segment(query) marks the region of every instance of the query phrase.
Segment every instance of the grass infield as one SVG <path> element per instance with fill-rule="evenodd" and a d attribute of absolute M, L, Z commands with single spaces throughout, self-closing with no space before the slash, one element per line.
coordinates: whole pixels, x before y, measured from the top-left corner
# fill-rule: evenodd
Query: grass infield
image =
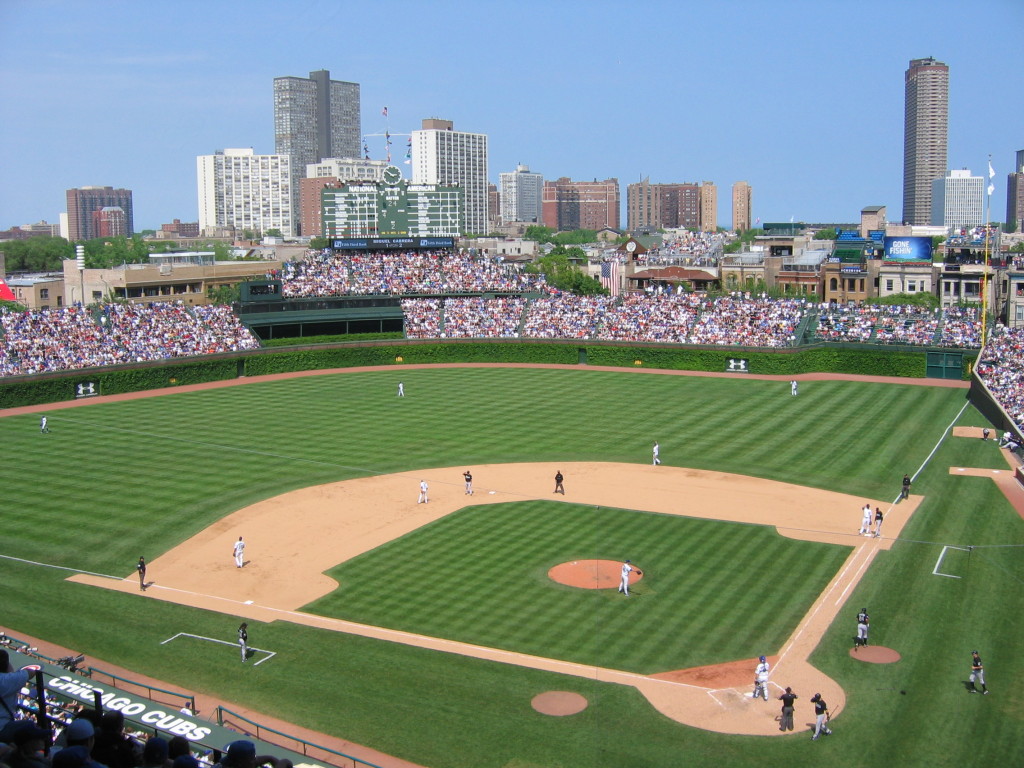
<path fill-rule="evenodd" d="M 892 551 L 880 553 L 847 606 L 871 608 L 873 642 L 897 648 L 905 657 L 896 665 L 865 665 L 848 657 L 853 619 L 840 615 L 811 659 L 846 688 L 849 698 L 830 739 L 812 745 L 805 734 L 769 739 L 711 734 L 664 719 L 633 689 L 289 625 L 250 623 L 251 644 L 278 652 L 271 664 L 242 668 L 232 647 L 159 643 L 178 631 L 231 640 L 237 623 L 231 617 L 68 583 L 65 571 L 1 559 L 4 627 L 49 639 L 195 691 L 204 691 L 437 768 L 693 766 L 788 764 L 973 766 L 1015 764 L 1024 740 L 1024 670 L 1020 664 L 1024 581 L 1024 523 L 988 479 L 950 476 L 949 466 L 1005 467 L 993 443 L 949 437 L 943 442 L 913 488 L 927 498 Z M 903 472 L 915 472 L 963 405 L 965 391 L 894 384 L 806 382 L 795 399 L 784 382 L 566 370 L 436 369 L 321 376 L 50 412 L 51 435 L 39 435 L 36 415 L 0 419 L 6 454 L 0 470 L 4 491 L 1 554 L 70 568 L 128 576 L 140 554 L 153 558 L 237 508 L 286 490 L 380 472 L 513 461 L 649 461 L 651 440 L 660 441 L 664 463 L 752 475 L 876 498 L 895 498 Z M 549 655 L 647 671 L 752 655 L 779 644 L 848 549 L 783 540 L 764 528 L 601 509 L 609 524 L 595 537 L 593 509 L 542 501 L 465 510 L 336 569 L 345 589 L 314 604 L 315 610 Z M 632 557 L 648 572 L 635 603 L 545 583 L 541 573 L 568 550 L 602 557 L 613 536 L 629 537 Z M 543 717 L 528 707 L 533 694 L 552 689 L 578 691 L 591 701 L 584 713 L 568 718 Z M 969 696 L 964 687 L 972 648 L 982 651 L 993 696 Z M 931 575 L 942 545 L 974 546 L 968 557 L 947 563 L 962 579 Z M 417 586 L 402 583 L 410 567 L 427 575 Z M 980 415 L 968 408 L 958 424 L 983 425 Z M 796 723 L 809 722 L 805 691 Z M 523 577 L 489 571 L 495 561 Z M 394 397 L 399 377 L 408 396 Z M 436 559 L 454 572 L 438 575 Z"/>

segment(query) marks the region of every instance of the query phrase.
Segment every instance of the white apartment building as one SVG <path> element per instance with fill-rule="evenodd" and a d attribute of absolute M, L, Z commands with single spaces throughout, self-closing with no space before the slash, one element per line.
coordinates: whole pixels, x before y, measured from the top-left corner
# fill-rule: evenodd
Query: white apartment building
<path fill-rule="evenodd" d="M 968 169 L 949 171 L 943 178 L 934 180 L 932 184 L 932 206 L 931 225 L 944 227 L 947 231 L 973 228 L 985 223 L 984 200 L 984 177 L 972 175 Z"/>
<path fill-rule="evenodd" d="M 514 172 L 504 172 L 499 175 L 500 183 L 500 192 L 501 218 L 504 223 L 515 222 L 542 223 L 542 198 L 544 179 L 541 174 L 530 171 L 528 166 L 519 164 Z"/>
<path fill-rule="evenodd" d="M 460 187 L 464 194 L 464 234 L 487 234 L 489 229 L 488 182 L 488 152 L 486 135 L 454 131 L 452 121 L 434 119 L 423 119 L 421 130 L 412 131 L 412 148 L 413 184 L 428 184 Z"/>
<path fill-rule="evenodd" d="M 270 229 L 279 229 L 286 238 L 294 235 L 294 223 L 292 206 L 290 159 L 286 154 L 256 155 L 251 148 L 218 150 L 214 155 L 197 156 L 197 178 L 200 232 L 219 228 L 247 229 L 263 233 Z"/>

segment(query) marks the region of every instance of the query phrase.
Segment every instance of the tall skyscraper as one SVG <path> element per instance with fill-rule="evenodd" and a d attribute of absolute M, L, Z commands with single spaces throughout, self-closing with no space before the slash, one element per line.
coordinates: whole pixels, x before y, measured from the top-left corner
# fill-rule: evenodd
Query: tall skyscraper
<path fill-rule="evenodd" d="M 905 224 L 926 225 L 930 223 L 932 210 L 932 182 L 945 176 L 947 168 L 948 126 L 948 86 L 949 70 L 947 65 L 930 57 L 911 61 L 905 75 L 905 127 L 904 150 L 903 217 Z"/>
<path fill-rule="evenodd" d="M 360 86 L 356 83 L 332 80 L 328 70 L 311 71 L 309 78 L 289 77 L 274 78 L 274 110 L 275 154 L 289 156 L 292 179 L 292 211 L 299 211 L 299 184 L 307 165 L 328 158 L 356 158 L 360 156 L 361 125 L 360 108 Z"/>
<path fill-rule="evenodd" d="M 956 230 L 975 227 L 985 223 L 984 203 L 985 199 L 985 178 L 981 176 L 973 176 L 968 169 L 949 171 L 944 177 L 933 182 L 931 225 L 943 226 L 950 230 Z"/>
<path fill-rule="evenodd" d="M 738 181 L 733 184 L 732 191 L 732 231 L 737 232 L 751 229 L 751 217 L 752 189 L 747 181 Z"/>
<path fill-rule="evenodd" d="M 270 229 L 278 229 L 286 238 L 294 235 L 290 163 L 288 155 L 256 155 L 251 148 L 221 150 L 212 155 L 198 156 L 197 161 L 197 180 L 199 207 L 199 225 L 201 231 L 224 228 L 264 233 Z"/>
<path fill-rule="evenodd" d="M 500 174 L 500 191 L 501 217 L 504 222 L 521 222 L 540 223 L 542 219 L 542 192 L 544 180 L 541 174 L 530 171 L 527 165 L 517 165 L 515 172 L 504 172 Z"/>
<path fill-rule="evenodd" d="M 423 119 L 422 129 L 413 131 L 411 136 L 413 177 L 413 184 L 429 184 L 461 187 L 464 194 L 464 234 L 487 234 L 489 230 L 488 167 L 488 135 L 453 131 L 453 121 L 435 119 Z"/>
<path fill-rule="evenodd" d="M 1007 230 L 1013 232 L 1019 232 L 1024 231 L 1024 149 L 1016 152 L 1015 172 L 1007 175 L 1007 210 L 1005 222 Z"/>
<path fill-rule="evenodd" d="M 66 190 L 68 230 L 68 240 L 73 242 L 87 240 L 102 236 L 97 229 L 97 219 L 93 214 L 109 207 L 120 208 L 123 212 L 123 230 L 118 233 L 130 236 L 134 235 L 133 222 L 133 214 L 132 191 L 125 189 L 115 189 L 109 186 L 89 186 Z"/>
<path fill-rule="evenodd" d="M 606 228 L 620 229 L 620 194 L 618 180 L 614 178 L 593 182 L 573 181 L 566 177 L 551 181 L 545 181 L 543 188 L 543 219 L 545 225 L 559 231 L 570 231 L 582 229 L 599 231 Z"/>
<path fill-rule="evenodd" d="M 717 186 L 711 181 L 703 181 L 700 188 L 699 229 L 705 232 L 713 232 L 717 231 L 717 217 L 718 213 L 717 209 L 718 205 L 717 200 Z"/>

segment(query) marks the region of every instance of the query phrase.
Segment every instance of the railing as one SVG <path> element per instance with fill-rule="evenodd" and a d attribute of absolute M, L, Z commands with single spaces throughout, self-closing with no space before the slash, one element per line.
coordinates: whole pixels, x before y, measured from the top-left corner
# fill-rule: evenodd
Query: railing
<path fill-rule="evenodd" d="M 218 706 L 216 712 L 216 721 L 218 725 L 240 731 L 260 740 L 268 742 L 341 768 L 381 768 L 380 766 L 297 737 L 260 724 L 223 706 Z M 283 743 L 273 738 L 268 738 L 268 734 L 279 739 L 283 739 L 288 743 Z M 316 755 L 310 752 L 315 749 Z"/>
<path fill-rule="evenodd" d="M 113 687 L 118 688 L 120 683 L 147 691 L 146 698 L 163 703 L 170 703 L 177 707 L 186 706 L 192 711 L 196 712 L 195 695 L 164 689 L 159 687 L 129 679 L 110 673 L 95 667 L 90 666 L 85 671 L 85 675 L 95 679 L 97 674 L 111 679 Z M 176 698 L 170 702 L 165 702 L 153 695 L 154 692 Z"/>

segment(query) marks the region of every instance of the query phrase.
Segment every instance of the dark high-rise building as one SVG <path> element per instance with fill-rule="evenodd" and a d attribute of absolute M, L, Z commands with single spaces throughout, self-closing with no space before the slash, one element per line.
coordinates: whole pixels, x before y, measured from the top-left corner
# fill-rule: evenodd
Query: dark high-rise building
<path fill-rule="evenodd" d="M 87 240 L 103 236 L 98 230 L 97 222 L 102 218 L 92 215 L 106 208 L 120 208 L 123 213 L 123 223 L 117 225 L 120 234 L 124 234 L 130 237 L 134 234 L 133 221 L 132 190 L 116 189 L 109 187 L 89 186 L 67 190 L 68 237 L 71 242 Z"/>
<path fill-rule="evenodd" d="M 1018 150 L 1016 154 L 1015 172 L 1008 175 L 1007 184 L 1007 210 L 1005 224 L 1007 231 L 1016 232 L 1024 231 L 1024 150 Z"/>
<path fill-rule="evenodd" d="M 310 72 L 309 78 L 289 77 L 274 78 L 274 108 L 275 154 L 290 157 L 292 180 L 293 211 L 299 211 L 299 180 L 305 177 L 307 165 L 329 158 L 356 158 L 360 156 L 361 123 L 360 110 L 360 86 L 356 83 L 332 80 L 327 69 Z"/>
<path fill-rule="evenodd" d="M 948 128 L 948 87 L 949 69 L 947 65 L 930 57 L 911 61 L 905 75 L 905 110 L 903 219 L 906 224 L 927 225 L 931 223 L 933 181 L 944 178 L 947 168 Z"/>

